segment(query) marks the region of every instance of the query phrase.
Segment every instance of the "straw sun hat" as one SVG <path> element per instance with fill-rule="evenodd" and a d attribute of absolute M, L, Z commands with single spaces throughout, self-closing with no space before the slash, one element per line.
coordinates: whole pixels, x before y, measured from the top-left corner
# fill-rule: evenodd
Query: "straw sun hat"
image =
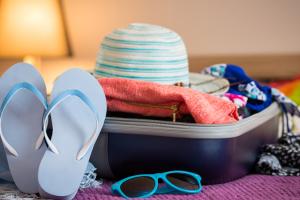
<path fill-rule="evenodd" d="M 196 73 L 189 73 L 187 52 L 183 41 L 179 35 L 170 29 L 155 25 L 139 23 L 128 24 L 128 27 L 115 30 L 104 38 L 101 44 L 99 52 L 96 61 L 95 75 L 97 78 L 108 77 L 114 77 L 125 78 L 148 81 L 164 84 L 174 85 L 175 84 L 189 87 L 204 92 L 216 94 L 224 93 L 229 89 L 229 84 L 227 80 L 213 77 L 208 75 L 204 75 Z"/>

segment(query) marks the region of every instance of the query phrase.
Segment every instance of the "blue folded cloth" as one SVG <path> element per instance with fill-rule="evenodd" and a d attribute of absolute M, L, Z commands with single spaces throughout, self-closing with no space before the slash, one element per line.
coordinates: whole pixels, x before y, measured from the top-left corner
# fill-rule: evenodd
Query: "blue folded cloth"
<path fill-rule="evenodd" d="M 228 92 L 231 93 L 241 95 L 248 97 L 248 101 L 246 107 L 250 109 L 253 113 L 259 112 L 266 108 L 272 103 L 272 91 L 271 87 L 262 85 L 248 76 L 242 68 L 238 66 L 231 64 L 219 64 L 208 67 L 202 73 L 213 75 L 213 76 L 227 78 L 230 83 L 230 88 Z"/>

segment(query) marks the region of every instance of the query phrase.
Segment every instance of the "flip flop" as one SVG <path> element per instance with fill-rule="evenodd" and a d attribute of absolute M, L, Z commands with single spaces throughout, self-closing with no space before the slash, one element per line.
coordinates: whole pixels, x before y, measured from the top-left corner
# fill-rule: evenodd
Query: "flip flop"
<path fill-rule="evenodd" d="M 51 116 L 53 130 L 51 139 L 50 140 L 45 130 L 43 135 L 49 147 L 41 161 L 38 173 L 38 179 L 40 188 L 40 195 L 45 198 L 60 199 L 72 199 L 76 194 L 85 171 L 95 142 L 102 128 L 106 114 L 106 99 L 103 91 L 97 80 L 87 72 L 79 69 L 72 69 L 64 73 L 56 79 L 51 96 L 51 102 L 44 117 L 44 131 L 50 114 Z"/>
<path fill-rule="evenodd" d="M 1 179 L 0 181 L 3 180 L 11 182 L 13 182 L 11 175 L 9 171 L 8 162 L 7 163 L 6 153 L 3 145 L 1 139 L 0 140 L 0 179 Z"/>
<path fill-rule="evenodd" d="M 32 65 L 24 63 L 17 63 L 7 70 L 2 76 L 0 80 L 0 101 L 1 105 L 0 112 L 0 137 L 5 150 L 9 168 L 12 178 L 19 190 L 26 193 L 38 193 L 38 184 L 37 171 L 41 160 L 46 150 L 46 145 L 42 142 L 39 149 L 35 149 L 35 145 L 42 131 L 43 115 L 47 107 L 46 94 L 46 88 L 43 79 L 37 70 Z"/>

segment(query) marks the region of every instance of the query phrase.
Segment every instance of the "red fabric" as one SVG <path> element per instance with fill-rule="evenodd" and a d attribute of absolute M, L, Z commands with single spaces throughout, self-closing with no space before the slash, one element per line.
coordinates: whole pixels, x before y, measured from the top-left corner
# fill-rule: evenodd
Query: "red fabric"
<path fill-rule="evenodd" d="M 225 124 L 234 122 L 238 120 L 238 115 L 236 106 L 232 103 L 224 100 L 218 97 L 202 93 L 192 89 L 174 86 L 162 85 L 156 83 L 118 78 L 100 78 L 99 82 L 103 88 L 106 95 L 109 111 L 114 111 L 140 114 L 145 116 L 164 117 L 171 117 L 173 112 L 171 110 L 160 108 L 155 108 L 133 105 L 127 103 L 135 103 L 156 105 L 160 106 L 165 105 L 169 106 L 174 105 L 178 105 L 179 110 L 177 114 L 178 117 L 189 114 L 193 117 L 196 123 L 211 124 Z"/>

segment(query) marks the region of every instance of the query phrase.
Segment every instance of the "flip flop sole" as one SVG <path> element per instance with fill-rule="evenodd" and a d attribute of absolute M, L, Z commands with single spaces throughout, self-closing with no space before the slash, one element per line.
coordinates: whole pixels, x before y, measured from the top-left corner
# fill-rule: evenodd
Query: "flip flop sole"
<path fill-rule="evenodd" d="M 70 199 L 74 197 L 79 187 L 89 160 L 92 149 L 91 147 L 88 152 L 80 161 L 75 158 L 85 142 L 92 136 L 95 125 L 95 117 L 89 108 L 78 98 L 74 97 L 70 97 L 60 104 L 52 111 L 51 116 L 53 131 L 51 141 L 55 146 L 59 152 L 59 154 L 54 154 L 51 150 L 47 150 L 42 160 L 39 168 L 38 175 L 40 189 L 40 193 L 42 197 L 57 199 Z M 78 69 L 72 69 L 59 76 L 54 85 L 50 100 L 52 100 L 65 90 L 74 89 L 78 90 L 85 94 L 95 106 L 100 116 L 100 127 L 102 128 L 106 114 L 106 99 L 103 91 L 97 80 L 88 73 Z"/>
<path fill-rule="evenodd" d="M 8 142 L 18 153 L 17 157 L 6 151 L 6 155 L 10 172 L 15 183 L 19 190 L 26 193 L 38 193 L 38 184 L 37 171 L 41 160 L 46 149 L 46 145 L 44 143 L 39 150 L 35 150 L 35 144 L 42 130 L 42 120 L 45 109 L 40 101 L 30 92 L 25 90 L 21 90 L 13 96 L 12 100 L 9 103 L 3 113 L 2 118 L 2 130 L 4 136 Z M 35 86 L 44 96 L 46 99 L 46 89 L 44 81 L 38 71 L 31 65 L 24 63 L 19 63 L 14 65 L 4 73 L 0 80 L 0 102 L 2 103 L 4 98 L 9 90 L 16 84 L 22 82 L 28 82 Z"/>

